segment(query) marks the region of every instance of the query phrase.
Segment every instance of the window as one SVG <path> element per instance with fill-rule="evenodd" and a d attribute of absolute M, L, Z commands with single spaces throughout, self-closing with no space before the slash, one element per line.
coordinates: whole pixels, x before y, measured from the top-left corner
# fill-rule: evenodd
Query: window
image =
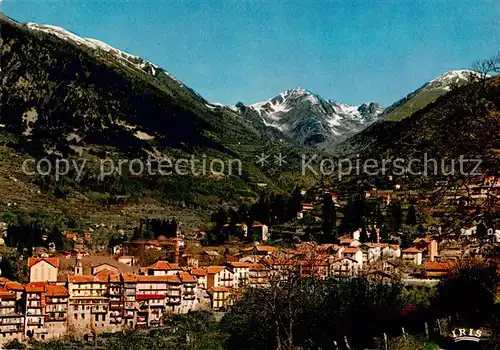
<path fill-rule="evenodd" d="M 106 316 L 104 313 L 102 316 L 102 321 L 106 322 L 104 321 L 106 321 Z"/>
<path fill-rule="evenodd" d="M 74 315 L 74 319 L 77 320 L 78 320 L 78 315 L 76 312 Z"/>
<path fill-rule="evenodd" d="M 81 315 L 83 321 L 85 318 L 85 314 L 83 313 Z"/>

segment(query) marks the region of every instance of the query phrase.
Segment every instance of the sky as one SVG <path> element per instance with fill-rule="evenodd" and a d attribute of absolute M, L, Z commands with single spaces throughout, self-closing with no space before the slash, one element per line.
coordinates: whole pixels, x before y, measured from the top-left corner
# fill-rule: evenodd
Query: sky
<path fill-rule="evenodd" d="M 500 0 L 437 0 L 427 1 L 401 0 L 397 1 L 381 0 L 336 1 L 302 0 L 279 1 L 209 0 L 197 1 L 175 0 L 4 0 L 0 4 L 0 11 L 18 21 L 57 25 L 84 37 L 96 38 L 129 53 L 142 57 L 160 66 L 210 101 L 231 105 L 241 101 L 246 104 L 268 99 L 287 89 L 302 87 L 325 98 L 353 105 L 375 101 L 387 106 L 434 78 L 449 70 L 470 68 L 474 61 L 490 57 L 500 49 Z"/>

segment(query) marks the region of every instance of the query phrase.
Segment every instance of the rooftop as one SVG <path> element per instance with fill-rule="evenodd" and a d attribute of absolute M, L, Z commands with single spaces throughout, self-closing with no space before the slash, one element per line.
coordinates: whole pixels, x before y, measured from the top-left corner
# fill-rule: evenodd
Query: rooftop
<path fill-rule="evenodd" d="M 59 267 L 59 259 L 57 258 L 35 258 L 32 257 L 28 258 L 28 267 L 30 268 L 36 264 L 42 261 L 44 261 L 55 267 Z"/>

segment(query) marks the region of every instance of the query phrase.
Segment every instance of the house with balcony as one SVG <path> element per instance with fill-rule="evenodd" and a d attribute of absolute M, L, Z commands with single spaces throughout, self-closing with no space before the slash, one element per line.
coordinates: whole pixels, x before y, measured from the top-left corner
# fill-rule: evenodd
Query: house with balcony
<path fill-rule="evenodd" d="M 360 267 L 358 261 L 350 257 L 344 257 L 342 258 L 337 258 L 330 264 L 329 269 L 329 276 L 354 276 L 358 274 Z"/>
<path fill-rule="evenodd" d="M 3 288 L 0 288 L 0 343 L 8 342 L 17 339 L 21 341 L 24 337 L 25 317 L 17 308 L 17 301 L 16 294 Z"/>
<path fill-rule="evenodd" d="M 354 260 L 358 263 L 358 268 L 361 269 L 363 268 L 363 253 L 361 249 L 357 247 L 347 247 L 349 248 L 345 248 L 342 252 L 342 258 L 350 258 Z"/>
<path fill-rule="evenodd" d="M 386 259 L 389 260 L 402 257 L 401 256 L 401 250 L 399 245 L 395 244 L 391 244 L 377 243 L 380 245 L 384 245 L 382 246 L 381 247 L 381 255 L 382 259 Z"/>
<path fill-rule="evenodd" d="M 233 287 L 236 289 L 243 288 L 247 286 L 248 285 L 249 271 L 249 263 L 237 261 L 233 261 L 235 262 L 228 262 L 226 265 L 228 268 L 233 274 L 234 282 Z"/>
<path fill-rule="evenodd" d="M 56 338 L 61 337 L 67 334 L 67 322 L 68 304 L 69 292 L 64 286 L 56 285 L 45 285 L 45 327 L 47 331 L 47 336 L 50 338 Z"/>
<path fill-rule="evenodd" d="M 88 334 L 98 330 L 103 332 L 112 330 L 114 326 L 110 324 L 109 309 L 108 286 L 108 280 L 107 276 L 99 275 L 94 276 L 90 275 L 70 275 L 68 278 L 69 304 L 68 309 L 68 332 L 71 334 Z"/>
<path fill-rule="evenodd" d="M 124 323 L 124 294 L 123 283 L 121 278 L 119 274 L 115 273 L 110 273 L 106 276 L 108 276 L 107 295 L 109 299 L 109 311 L 110 325 L 113 325 L 115 330 L 121 330 Z"/>
<path fill-rule="evenodd" d="M 208 290 L 210 297 L 213 310 L 218 311 L 226 311 L 229 307 L 233 305 L 233 300 L 231 291 L 229 288 L 222 286 L 213 287 Z"/>
<path fill-rule="evenodd" d="M 403 261 L 416 265 L 421 265 L 422 263 L 422 251 L 416 248 L 412 247 L 405 249 L 402 252 L 402 257 Z"/>
<path fill-rule="evenodd" d="M 182 293 L 183 284 L 179 276 L 172 276 L 168 275 L 164 277 L 167 279 L 167 290 L 165 298 L 165 307 L 166 305 L 165 311 L 171 313 L 180 313 L 181 309 L 181 304 L 182 300 L 183 292 Z M 193 285 L 193 282 L 190 282 L 191 286 Z"/>
<path fill-rule="evenodd" d="M 44 313 L 45 309 L 45 292 L 46 282 L 30 282 L 25 287 L 25 333 L 28 338 L 32 339 L 43 340 L 47 338 L 48 333 L 45 327 L 45 317 Z"/>
<path fill-rule="evenodd" d="M 233 288 L 234 284 L 234 273 L 228 268 L 224 266 L 209 266 L 207 269 L 207 288 L 209 289 L 215 287 L 220 287 L 222 286 L 228 288 Z"/>
<path fill-rule="evenodd" d="M 122 273 L 120 276 L 122 282 L 123 300 L 123 311 L 124 325 L 128 328 L 134 328 L 136 323 L 136 313 L 137 309 L 136 298 L 137 280 L 137 276 L 133 274 Z"/>
<path fill-rule="evenodd" d="M 207 269 L 203 268 L 194 268 L 190 270 L 190 273 L 197 278 L 197 287 L 199 291 L 205 291 L 208 289 L 207 286 Z"/>
<path fill-rule="evenodd" d="M 187 272 L 184 271 L 179 273 L 179 277 L 182 284 L 182 293 L 181 304 L 179 308 L 179 313 L 186 313 L 197 308 L 200 302 L 197 296 L 197 280 L 195 276 Z"/>
<path fill-rule="evenodd" d="M 368 243 L 363 243 L 357 247 L 362 250 L 363 258 L 363 263 L 366 264 L 370 264 L 380 259 L 381 255 L 381 249 L 379 245 Z"/>
<path fill-rule="evenodd" d="M 163 315 L 166 306 L 165 301 L 168 289 L 169 291 L 168 284 L 169 277 L 173 277 L 179 279 L 175 276 L 161 276 L 141 275 L 136 277 L 137 279 L 136 291 L 137 311 L 136 325 L 140 328 L 155 326 L 160 326 L 163 321 Z"/>
<path fill-rule="evenodd" d="M 307 278 L 307 277 L 311 278 L 326 279 L 329 274 L 329 257 L 314 257 L 316 258 L 303 260 L 297 262 L 299 269 L 300 276 L 303 278 Z"/>
<path fill-rule="evenodd" d="M 426 238 L 418 238 L 413 241 L 414 248 L 418 249 L 423 252 L 422 253 L 423 257 L 424 258 L 429 261 L 433 262 L 438 255 L 438 244 L 436 240 L 432 238 L 428 237 L 424 237 Z"/>
<path fill-rule="evenodd" d="M 249 264 L 249 275 L 248 286 L 252 288 L 263 287 L 265 287 L 269 285 L 268 275 L 269 273 L 269 268 L 262 264 L 255 263 L 253 264 Z"/>

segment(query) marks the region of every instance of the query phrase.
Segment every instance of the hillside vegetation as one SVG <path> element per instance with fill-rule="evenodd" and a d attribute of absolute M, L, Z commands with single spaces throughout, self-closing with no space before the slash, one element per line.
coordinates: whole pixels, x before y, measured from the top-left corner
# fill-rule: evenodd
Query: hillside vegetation
<path fill-rule="evenodd" d="M 291 189 L 297 182 L 297 169 L 282 171 L 270 165 L 262 168 L 255 165 L 255 156 L 263 152 L 282 152 L 292 159 L 300 153 L 284 137 L 258 123 L 252 123 L 228 108 L 212 106 L 199 95 L 158 68 L 138 58 L 126 61 L 112 53 L 93 49 L 17 23 L 3 16 L 0 18 L 2 30 L 1 62 L 2 66 L 1 154 L 3 159 L 0 172 L 3 178 L 0 191 L 5 212 L 13 212 L 11 205 L 15 202 L 20 212 L 67 212 L 87 220 L 109 220 L 117 215 L 127 215 L 130 210 L 136 216 L 162 212 L 175 214 L 196 226 L 209 210 L 223 202 L 230 204 L 253 201 L 257 197 L 258 183 L 267 183 L 271 190 L 282 191 Z M 171 158 L 220 159 L 227 165 L 230 160 L 237 159 L 242 163 L 242 174 L 197 176 L 196 174 L 160 176 L 124 174 L 115 174 L 100 179 L 99 162 L 103 159 L 141 159 L 144 163 L 149 155 L 153 159 Z M 41 158 L 46 157 L 53 163 L 61 158 L 79 161 L 88 160 L 84 176 L 76 182 L 76 174 L 73 170 L 57 181 L 52 174 L 44 176 L 25 176 L 21 170 L 22 161 L 27 157 Z M 116 196 L 127 200 L 116 208 Z M 281 140 L 277 145 L 272 142 L 279 135 Z"/>

